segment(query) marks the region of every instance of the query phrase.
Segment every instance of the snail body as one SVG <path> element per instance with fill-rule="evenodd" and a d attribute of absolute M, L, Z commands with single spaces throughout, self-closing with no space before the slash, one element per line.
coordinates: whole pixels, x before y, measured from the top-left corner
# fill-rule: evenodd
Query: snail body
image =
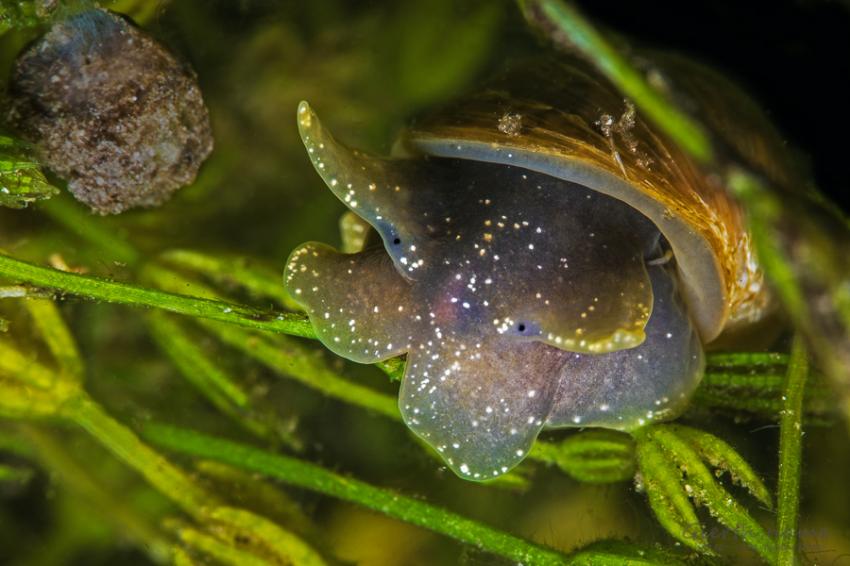
<path fill-rule="evenodd" d="M 501 475 L 523 459 L 541 428 L 594 425 L 626 431 L 680 413 L 701 378 L 704 363 L 703 346 L 730 327 L 758 319 L 770 304 L 737 206 L 675 147 L 653 131 L 611 87 L 579 63 L 545 62 L 539 66 L 512 71 L 486 88 L 411 128 L 397 145 L 405 155 L 394 159 L 377 158 L 341 145 L 322 126 L 306 102 L 298 108 L 299 129 L 314 166 L 329 188 L 355 213 L 371 225 L 383 242 L 354 254 L 342 254 L 323 244 L 307 243 L 294 251 L 287 262 L 285 281 L 288 291 L 305 307 L 321 341 L 336 354 L 369 364 L 407 353 L 406 369 L 398 404 L 407 425 L 440 453 L 449 467 L 463 477 L 479 481 Z"/>

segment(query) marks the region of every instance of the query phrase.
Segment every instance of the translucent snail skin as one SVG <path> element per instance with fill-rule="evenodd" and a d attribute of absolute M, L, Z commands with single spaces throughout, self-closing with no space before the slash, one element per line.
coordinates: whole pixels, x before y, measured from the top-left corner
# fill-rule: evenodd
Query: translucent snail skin
<path fill-rule="evenodd" d="M 610 85 L 581 63 L 549 60 L 514 67 L 478 93 L 460 100 L 405 133 L 398 144 L 399 157 L 381 158 L 348 148 L 330 136 L 306 102 L 298 107 L 298 126 L 312 163 L 328 187 L 381 238 L 358 252 L 345 255 L 322 243 L 304 243 L 289 256 L 284 277 L 288 292 L 305 308 L 320 340 L 333 352 L 356 362 L 373 363 L 406 353 L 407 361 L 398 404 L 406 424 L 440 454 L 448 466 L 463 478 L 485 481 L 508 471 L 525 457 L 542 428 L 589 426 L 631 430 L 680 413 L 702 377 L 705 345 L 726 330 L 755 322 L 769 310 L 770 303 L 737 206 L 681 152 L 646 124 Z M 698 100 L 708 100 L 720 122 L 724 104 L 743 95 L 714 93 L 709 86 L 729 87 L 701 67 L 691 66 L 689 92 Z M 775 148 L 771 130 L 762 138 L 736 140 L 756 163 Z M 743 106 L 729 103 L 729 112 L 739 112 Z"/>

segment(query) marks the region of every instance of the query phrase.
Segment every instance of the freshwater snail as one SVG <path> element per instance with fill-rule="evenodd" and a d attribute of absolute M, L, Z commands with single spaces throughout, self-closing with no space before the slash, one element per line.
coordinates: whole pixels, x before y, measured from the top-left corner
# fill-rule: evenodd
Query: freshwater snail
<path fill-rule="evenodd" d="M 608 83 L 580 62 L 547 60 L 515 67 L 478 92 L 408 130 L 399 142 L 397 158 L 379 158 L 345 147 L 328 134 L 306 102 L 298 108 L 298 127 L 315 168 L 330 189 L 377 232 L 383 244 L 345 255 L 323 244 L 305 243 L 290 255 L 284 276 L 287 290 L 305 307 L 321 341 L 335 353 L 357 362 L 370 363 L 407 353 L 407 364 L 398 404 L 407 425 L 440 453 L 448 466 L 462 477 L 479 481 L 501 475 L 523 459 L 542 427 L 595 426 L 627 430 L 679 413 L 702 376 L 705 345 L 726 330 L 759 320 L 769 309 L 769 299 L 738 207 L 678 149 L 653 130 Z M 702 67 L 688 66 L 684 88 L 697 106 L 710 103 L 711 121 L 726 126 L 730 145 L 781 182 L 787 174 L 768 158 L 782 147 L 769 130 L 759 130 L 762 119 L 738 93 Z M 671 59 L 670 69 L 684 64 Z"/>

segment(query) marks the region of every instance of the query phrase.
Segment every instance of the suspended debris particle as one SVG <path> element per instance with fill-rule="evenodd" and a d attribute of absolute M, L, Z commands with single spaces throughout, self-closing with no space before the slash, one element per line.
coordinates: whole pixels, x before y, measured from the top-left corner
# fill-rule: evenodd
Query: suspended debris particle
<path fill-rule="evenodd" d="M 498 130 L 503 133 L 511 137 L 517 136 L 521 133 L 522 125 L 522 115 L 515 113 L 511 113 L 507 112 L 501 116 L 498 123 Z"/>

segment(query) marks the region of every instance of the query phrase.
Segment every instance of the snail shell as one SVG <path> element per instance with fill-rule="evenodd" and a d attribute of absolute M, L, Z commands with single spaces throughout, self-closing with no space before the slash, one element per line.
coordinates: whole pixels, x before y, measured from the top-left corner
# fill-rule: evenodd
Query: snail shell
<path fill-rule="evenodd" d="M 672 248 L 682 290 L 692 318 L 706 344 L 725 331 L 756 322 L 771 311 L 771 300 L 747 233 L 742 210 L 714 178 L 705 175 L 688 155 L 647 123 L 608 81 L 580 61 L 547 61 L 517 65 L 482 89 L 412 127 L 403 137 L 399 146 L 422 154 L 513 165 L 571 181 L 623 201 L 649 218 L 662 232 Z M 710 69 L 678 57 L 654 56 L 666 73 L 676 77 L 676 88 L 731 148 L 775 182 L 786 184 L 798 182 L 792 162 L 777 133 L 752 101 L 727 80 Z"/>

